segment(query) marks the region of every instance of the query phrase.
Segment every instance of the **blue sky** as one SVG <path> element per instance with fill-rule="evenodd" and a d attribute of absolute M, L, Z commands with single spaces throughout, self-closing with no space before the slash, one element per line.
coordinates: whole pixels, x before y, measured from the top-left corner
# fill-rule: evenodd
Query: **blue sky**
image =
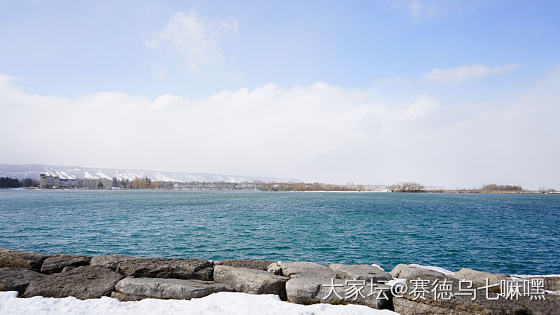
<path fill-rule="evenodd" d="M 420 2 L 424 7 L 415 16 L 406 1 L 369 1 L 348 3 L 301 1 L 275 3 L 184 1 L 158 3 L 153 1 L 2 1 L 0 5 L 0 33 L 4 43 L 0 55 L 0 68 L 4 73 L 23 78 L 21 84 L 29 91 L 52 95 L 75 95 L 111 90 L 152 96 L 169 93 L 191 97 L 205 96 L 225 89 L 252 88 L 273 82 L 282 86 L 308 85 L 318 81 L 349 88 L 369 88 L 377 81 L 398 77 L 417 78 L 434 68 L 451 68 L 460 65 L 480 64 L 491 65 L 518 64 L 520 69 L 499 80 L 472 84 L 468 88 L 485 93 L 489 85 L 500 91 L 536 78 L 558 62 L 560 29 L 557 17 L 560 7 L 558 1 L 442 1 Z M 192 10 L 205 19 L 237 21 L 239 34 L 223 40 L 224 64 L 218 69 L 205 69 L 196 75 L 189 73 L 182 56 L 153 50 L 145 45 L 145 40 L 155 31 L 162 29 L 173 14 Z M 164 79 L 155 77 L 159 68 L 166 73 Z"/>
<path fill-rule="evenodd" d="M 197 116 L 195 122 L 206 122 L 196 128 L 220 128 L 197 140 L 189 137 L 193 130 L 181 126 L 173 138 L 161 133 L 160 138 L 172 139 L 163 147 L 158 139 L 118 137 L 111 145 L 102 137 L 87 138 L 88 143 L 108 150 L 142 144 L 170 153 L 152 155 L 133 163 L 130 155 L 120 153 L 110 159 L 85 153 L 74 157 L 60 156 L 57 149 L 43 156 L 31 150 L 50 150 L 40 145 L 53 138 L 38 139 L 30 134 L 19 135 L 17 140 L 4 140 L 0 145 L 16 147 L 0 162 L 69 164 L 104 167 L 131 167 L 189 171 L 203 171 L 265 176 L 282 176 L 336 182 L 388 183 L 400 180 L 416 180 L 436 185 L 476 185 L 486 181 L 513 181 L 528 185 L 559 185 L 552 177 L 531 175 L 545 171 L 528 168 L 525 175 L 509 176 L 513 169 L 546 162 L 560 152 L 551 137 L 536 145 L 533 151 L 549 155 L 545 160 L 520 157 L 484 178 L 496 165 L 472 163 L 471 167 L 480 169 L 480 175 L 450 166 L 435 177 L 437 162 L 432 170 L 417 170 L 420 165 L 401 160 L 389 153 L 415 155 L 409 134 L 423 134 L 439 140 L 423 149 L 424 155 L 435 150 L 454 151 L 437 135 L 461 128 L 477 128 L 491 134 L 516 125 L 539 126 L 546 129 L 522 133 L 527 139 L 545 133 L 557 133 L 558 128 L 547 124 L 549 117 L 559 109 L 554 86 L 557 81 L 560 57 L 560 3 L 556 1 L 395 1 L 334 2 L 318 1 L 247 2 L 237 1 L 0 1 L 0 72 L 4 77 L 3 112 L 17 121 L 37 116 L 41 111 L 28 101 L 35 97 L 52 104 L 50 116 L 82 117 L 88 123 L 98 123 L 100 117 L 115 124 L 126 120 L 145 121 L 155 128 L 178 115 Z M 353 129 L 339 139 L 339 147 L 330 148 L 330 139 L 289 142 L 275 128 L 258 124 L 277 112 L 272 97 L 288 99 L 293 104 L 283 104 L 286 122 L 277 124 L 297 131 L 286 137 L 299 138 L 306 128 L 325 128 L 324 133 L 330 136 L 342 133 L 328 122 L 329 117 L 346 117 L 340 124 L 342 130 Z M 543 115 L 528 121 L 522 115 L 503 120 L 510 122 L 506 127 L 487 121 L 483 117 L 515 113 L 510 106 L 517 106 L 536 96 L 542 97 Z M 216 146 L 232 144 L 229 153 L 209 150 L 207 154 L 224 154 L 230 162 L 210 161 L 201 153 L 188 162 L 169 158 L 173 154 L 189 154 L 210 149 L 201 142 L 213 142 Z M 265 129 L 266 138 L 246 138 L 242 132 L 225 144 L 217 136 L 236 126 L 254 124 Z M 479 140 L 467 143 L 456 153 L 489 152 L 481 131 Z M 261 155 L 256 151 L 268 151 L 267 140 L 275 146 L 269 150 L 285 158 L 270 166 L 271 156 Z M 371 140 L 393 129 L 394 142 L 382 143 Z M 153 116 L 143 112 L 145 108 L 157 109 L 162 116 L 160 122 L 148 120 Z M 332 167 L 348 161 L 352 157 L 361 157 L 356 167 Z M 212 101 L 230 92 L 235 94 L 219 106 Z M 60 148 L 77 140 L 69 137 L 50 147 Z M 381 111 L 385 117 L 400 116 L 398 123 L 376 117 Z M 227 111 L 236 122 L 221 121 L 221 112 Z M 89 106 L 90 98 L 105 103 L 96 109 Z M 411 169 L 397 171 L 404 162 L 411 164 Z M 409 122 L 401 115 L 408 110 L 413 113 Z M 385 165 L 384 170 L 371 166 L 371 161 Z M 322 100 L 320 93 L 333 95 L 333 99 Z M 519 152 L 509 146 L 507 150 L 510 157 Z M 256 155 L 256 160 L 244 164 L 243 159 Z M 127 107 L 129 118 L 121 117 L 125 110 L 116 106 Z M 494 159 L 501 157 L 502 151 L 489 154 Z M 172 163 L 153 162 L 164 158 Z M 303 153 L 300 159 L 289 157 Z M 320 90 L 323 83 L 328 91 Z"/>

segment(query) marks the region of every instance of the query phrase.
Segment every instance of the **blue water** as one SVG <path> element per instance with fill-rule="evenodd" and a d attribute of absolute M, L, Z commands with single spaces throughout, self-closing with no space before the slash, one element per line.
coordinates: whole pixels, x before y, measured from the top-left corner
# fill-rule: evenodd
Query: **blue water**
<path fill-rule="evenodd" d="M 69 253 L 91 255 L 113 253 L 143 256 L 196 257 L 211 259 L 242 258 L 262 258 L 286 261 L 298 260 L 325 263 L 376 263 L 389 270 L 399 263 L 414 263 L 436 265 L 453 270 L 466 267 L 493 272 L 525 274 L 560 274 L 560 195 L 508 195 L 506 203 L 503 195 L 463 194 L 321 193 L 141 191 L 51 191 L 1 190 L 0 195 L 0 247 L 51 253 Z"/>

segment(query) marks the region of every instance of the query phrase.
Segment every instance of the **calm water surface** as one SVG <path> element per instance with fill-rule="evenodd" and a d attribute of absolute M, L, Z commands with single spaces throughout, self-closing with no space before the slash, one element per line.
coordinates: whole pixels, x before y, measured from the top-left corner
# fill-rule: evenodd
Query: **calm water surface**
<path fill-rule="evenodd" d="M 114 253 L 142 256 L 197 257 L 212 259 L 239 258 L 262 258 L 286 261 L 303 260 L 324 263 L 376 263 L 389 270 L 399 263 L 431 264 L 454 270 L 465 267 L 494 272 L 526 274 L 560 274 L 560 195 L 507 195 L 507 203 L 502 195 L 456 194 L 316 193 L 214 192 L 160 191 L 52 191 L 0 190 L 0 247 L 51 253 L 69 253 L 90 255 Z"/>

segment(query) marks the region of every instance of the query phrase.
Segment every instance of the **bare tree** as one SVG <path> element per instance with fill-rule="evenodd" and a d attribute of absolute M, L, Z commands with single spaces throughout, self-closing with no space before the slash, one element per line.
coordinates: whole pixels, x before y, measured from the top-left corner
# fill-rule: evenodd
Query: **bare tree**
<path fill-rule="evenodd" d="M 414 182 L 403 182 L 399 183 L 388 186 L 388 189 L 393 192 L 419 192 L 423 190 L 424 189 L 424 185 Z"/>

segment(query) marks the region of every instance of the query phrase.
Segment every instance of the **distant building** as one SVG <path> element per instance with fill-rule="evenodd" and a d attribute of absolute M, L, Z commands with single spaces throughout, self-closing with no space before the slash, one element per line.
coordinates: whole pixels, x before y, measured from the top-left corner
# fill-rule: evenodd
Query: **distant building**
<path fill-rule="evenodd" d="M 59 179 L 60 187 L 61 188 L 69 188 L 69 184 L 68 179 Z"/>
<path fill-rule="evenodd" d="M 77 188 L 77 179 L 73 179 L 69 178 L 70 179 L 59 179 L 59 183 L 60 183 L 59 187 L 62 188 Z"/>
<path fill-rule="evenodd" d="M 60 180 L 58 176 L 52 176 L 44 174 L 40 174 L 40 178 L 39 183 L 40 188 L 59 188 L 60 186 Z"/>
<path fill-rule="evenodd" d="M 98 186 L 100 182 L 102 184 L 104 189 L 111 188 L 112 186 L 112 179 L 102 178 L 98 180 Z"/>
<path fill-rule="evenodd" d="M 112 180 L 104 178 L 98 179 L 62 179 L 57 176 L 53 176 L 45 174 L 40 174 L 39 187 L 44 189 L 63 188 L 76 188 L 93 189 L 102 188 L 106 189 L 112 187 Z"/>
<path fill-rule="evenodd" d="M 77 179 L 77 187 L 80 188 L 93 189 L 102 188 L 106 189 L 112 187 L 112 180 L 110 179 L 103 178 L 99 179 Z M 101 183 L 102 187 L 99 187 Z"/>

